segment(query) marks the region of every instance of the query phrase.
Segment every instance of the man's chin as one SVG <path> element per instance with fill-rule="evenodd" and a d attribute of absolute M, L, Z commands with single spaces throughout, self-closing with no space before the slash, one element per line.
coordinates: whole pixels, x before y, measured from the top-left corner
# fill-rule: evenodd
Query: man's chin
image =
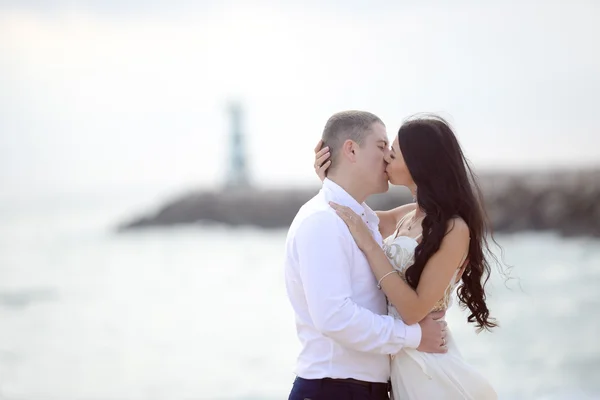
<path fill-rule="evenodd" d="M 380 191 L 379 189 L 378 193 L 386 193 L 389 189 L 389 183 L 386 179 L 386 182 L 380 186 Z"/>

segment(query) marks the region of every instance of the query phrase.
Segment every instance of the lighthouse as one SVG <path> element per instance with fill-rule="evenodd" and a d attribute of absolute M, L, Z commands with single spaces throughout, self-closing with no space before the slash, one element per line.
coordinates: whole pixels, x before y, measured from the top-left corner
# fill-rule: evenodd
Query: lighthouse
<path fill-rule="evenodd" d="M 244 137 L 242 130 L 242 108 L 240 104 L 236 102 L 232 102 L 228 107 L 230 123 L 229 144 L 229 158 L 228 169 L 226 179 L 226 188 L 236 188 L 245 187 L 250 186 L 247 162 L 247 157 L 245 148 Z"/>

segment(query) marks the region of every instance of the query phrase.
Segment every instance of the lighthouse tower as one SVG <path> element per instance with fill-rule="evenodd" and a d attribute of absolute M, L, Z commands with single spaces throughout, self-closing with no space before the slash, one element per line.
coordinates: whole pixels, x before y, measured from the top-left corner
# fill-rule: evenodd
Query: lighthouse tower
<path fill-rule="evenodd" d="M 226 179 L 226 188 L 235 188 L 246 187 L 250 185 L 247 164 L 247 155 L 245 149 L 244 136 L 242 132 L 242 111 L 240 103 L 234 102 L 229 105 L 228 109 L 230 122 L 229 145 L 229 156 L 228 169 Z"/>

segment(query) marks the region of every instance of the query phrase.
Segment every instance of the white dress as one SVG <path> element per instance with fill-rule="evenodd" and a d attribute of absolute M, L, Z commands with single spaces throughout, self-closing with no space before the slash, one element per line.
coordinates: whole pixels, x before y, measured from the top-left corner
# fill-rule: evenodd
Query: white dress
<path fill-rule="evenodd" d="M 448 352 L 444 354 L 434 354 L 421 352 L 411 348 L 405 348 L 391 358 L 391 366 L 392 400 L 418 400 L 467 399 L 480 400 L 497 399 L 497 394 L 487 380 L 463 359 L 449 331 L 447 337 Z M 400 272 L 401 277 L 405 279 L 405 270 L 414 263 L 414 251 L 418 244 L 415 239 L 405 236 L 398 236 L 392 235 L 384 241 L 383 249 L 394 268 Z M 446 309 L 450 306 L 452 293 L 456 286 L 455 282 L 456 278 L 456 273 L 446 291 L 444 296 L 435 306 L 432 311 L 436 311 Z M 400 315 L 390 303 L 388 309 L 388 314 L 400 319 Z"/>

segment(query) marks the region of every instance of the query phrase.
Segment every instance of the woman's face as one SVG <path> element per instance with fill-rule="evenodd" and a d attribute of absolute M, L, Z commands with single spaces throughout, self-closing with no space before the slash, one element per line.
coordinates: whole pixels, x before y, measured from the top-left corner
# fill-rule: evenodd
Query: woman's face
<path fill-rule="evenodd" d="M 414 186 L 414 182 L 406 164 L 399 145 L 398 137 L 397 136 L 392 144 L 391 150 L 386 160 L 388 164 L 386 170 L 390 183 L 411 188 Z"/>

